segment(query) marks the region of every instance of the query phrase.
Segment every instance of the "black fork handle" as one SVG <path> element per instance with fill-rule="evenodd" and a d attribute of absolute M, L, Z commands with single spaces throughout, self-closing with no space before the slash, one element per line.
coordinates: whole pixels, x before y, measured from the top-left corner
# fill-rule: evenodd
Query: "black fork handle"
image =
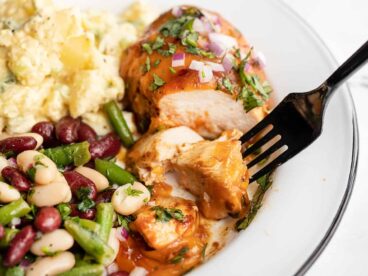
<path fill-rule="evenodd" d="M 368 41 L 366 41 L 351 57 L 347 60 L 328 78 L 325 83 L 331 92 L 336 88 L 346 79 L 360 67 L 368 60 Z"/>

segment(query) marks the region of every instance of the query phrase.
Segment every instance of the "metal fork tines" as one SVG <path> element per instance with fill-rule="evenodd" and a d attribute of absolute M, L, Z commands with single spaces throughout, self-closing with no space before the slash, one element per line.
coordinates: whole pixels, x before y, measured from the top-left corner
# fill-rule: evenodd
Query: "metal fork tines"
<path fill-rule="evenodd" d="M 252 169 L 269 157 L 269 161 L 255 173 L 251 175 L 250 182 L 254 181 L 273 170 L 304 149 L 309 145 L 321 134 L 324 109 L 329 99 L 337 87 L 368 60 L 368 40 L 320 86 L 316 89 L 305 93 L 291 93 L 268 115 L 259 123 L 240 138 L 244 149 L 243 156 L 248 161 L 247 166 Z M 254 153 L 260 150 L 261 154 L 255 155 Z M 251 161 L 251 157 L 254 157 Z"/>

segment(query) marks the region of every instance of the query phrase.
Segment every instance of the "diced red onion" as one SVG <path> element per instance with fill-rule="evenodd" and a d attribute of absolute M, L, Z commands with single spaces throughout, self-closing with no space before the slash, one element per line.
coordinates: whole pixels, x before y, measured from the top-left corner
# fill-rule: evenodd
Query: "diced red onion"
<path fill-rule="evenodd" d="M 222 64 L 226 72 L 228 72 L 233 68 L 234 64 L 234 56 L 233 56 L 230 54 L 226 54 L 223 59 L 223 60 Z"/>
<path fill-rule="evenodd" d="M 197 18 L 195 18 L 193 22 L 193 30 L 201 34 L 203 34 L 207 33 L 207 31 L 203 21 Z"/>
<path fill-rule="evenodd" d="M 244 67 L 244 71 L 246 72 L 250 72 L 251 67 L 249 63 L 247 62 L 246 62 Z"/>
<path fill-rule="evenodd" d="M 198 72 L 200 83 L 205 83 L 210 82 L 213 78 L 213 73 L 212 68 L 208 65 L 204 65 L 200 71 L 198 71 Z"/>
<path fill-rule="evenodd" d="M 7 159 L 9 166 L 13 167 L 17 167 L 17 163 L 15 158 L 13 157 L 9 158 L 8 161 Z"/>
<path fill-rule="evenodd" d="M 30 260 L 23 258 L 20 263 L 19 266 L 22 268 L 26 268 L 30 266 L 32 262 Z"/>
<path fill-rule="evenodd" d="M 185 53 L 175 53 L 172 58 L 172 67 L 177 67 L 186 65 L 185 64 Z"/>
<path fill-rule="evenodd" d="M 204 67 L 204 63 L 199 61 L 193 60 L 192 60 L 190 65 L 189 68 L 189 69 L 197 71 L 199 71 Z"/>
<path fill-rule="evenodd" d="M 222 34 L 213 32 L 209 34 L 210 46 L 211 51 L 217 56 L 223 56 L 227 50 L 238 46 L 238 44 L 235 38 Z"/>
<path fill-rule="evenodd" d="M 119 271 L 119 267 L 116 262 L 111 263 L 107 268 L 107 272 L 109 276 L 111 274 Z"/>
<path fill-rule="evenodd" d="M 123 242 L 126 241 L 129 236 L 129 234 L 127 230 L 123 227 L 118 227 L 116 231 L 116 237 L 119 241 Z"/>
<path fill-rule="evenodd" d="M 259 68 L 264 68 L 266 65 L 266 59 L 263 53 L 258 51 L 254 54 L 254 56 L 253 60 L 261 67 Z"/>
<path fill-rule="evenodd" d="M 172 14 L 176 17 L 180 17 L 183 13 L 183 11 L 181 7 L 179 6 L 175 6 L 177 7 L 172 8 Z"/>
<path fill-rule="evenodd" d="M 217 72 L 224 72 L 225 70 L 222 64 L 206 61 L 205 64 L 210 66 L 212 70 L 212 71 Z"/>
<path fill-rule="evenodd" d="M 146 276 L 148 273 L 148 271 L 142 267 L 137 267 L 139 266 L 135 267 L 130 273 L 129 276 Z"/>

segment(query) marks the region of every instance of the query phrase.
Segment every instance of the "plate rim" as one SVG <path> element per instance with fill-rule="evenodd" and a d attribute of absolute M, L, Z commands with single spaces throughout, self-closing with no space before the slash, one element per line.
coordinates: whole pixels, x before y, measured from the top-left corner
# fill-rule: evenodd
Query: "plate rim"
<path fill-rule="evenodd" d="M 350 85 L 346 83 L 343 85 L 347 91 L 347 95 L 351 105 L 353 134 L 352 139 L 352 157 L 350 167 L 348 180 L 344 194 L 337 211 L 331 223 L 322 239 L 306 260 L 295 273 L 296 276 L 303 275 L 310 269 L 323 252 L 334 235 L 343 217 L 350 200 L 353 190 L 357 172 L 359 152 L 359 132 L 355 104 L 352 97 Z M 312 26 L 295 10 L 283 0 L 279 1 L 281 7 L 285 9 L 299 21 L 321 45 L 333 63 L 337 66 L 339 66 L 339 64 L 329 48 L 322 38 Z"/>

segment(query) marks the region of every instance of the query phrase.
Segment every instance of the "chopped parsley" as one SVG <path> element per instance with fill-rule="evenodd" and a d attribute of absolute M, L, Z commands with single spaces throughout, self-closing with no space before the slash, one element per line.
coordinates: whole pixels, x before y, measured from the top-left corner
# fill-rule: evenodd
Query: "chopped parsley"
<path fill-rule="evenodd" d="M 153 51 L 152 50 L 151 45 L 148 43 L 143 43 L 142 46 L 143 50 L 145 51 L 150 55 L 151 55 Z"/>
<path fill-rule="evenodd" d="M 165 81 L 163 80 L 158 76 L 154 73 L 153 74 L 153 81 L 150 86 L 150 90 L 152 90 L 152 91 L 157 89 L 165 84 Z"/>
<path fill-rule="evenodd" d="M 170 65 L 169 70 L 172 74 L 175 74 L 176 72 L 176 70 L 172 67 Z"/>
<path fill-rule="evenodd" d="M 159 206 L 155 206 L 150 209 L 155 211 L 155 219 L 161 222 L 167 222 L 171 220 L 172 219 L 174 219 L 182 222 L 184 220 L 184 216 L 183 212 L 179 209 L 173 208 L 166 208 Z"/>
<path fill-rule="evenodd" d="M 161 60 L 159 59 L 158 59 L 154 61 L 153 66 L 156 67 L 160 64 Z"/>
<path fill-rule="evenodd" d="M 222 79 L 222 84 L 228 91 L 232 92 L 233 88 L 233 84 L 231 82 L 229 78 L 226 77 Z"/>
<path fill-rule="evenodd" d="M 135 189 L 133 189 L 130 185 L 125 191 L 126 195 L 136 197 L 144 193 L 142 192 L 144 191 L 142 191 Z"/>
<path fill-rule="evenodd" d="M 199 37 L 199 33 L 197 32 L 186 30 L 185 30 L 182 35 L 181 41 L 182 45 L 192 47 L 197 47 L 197 42 Z"/>
<path fill-rule="evenodd" d="M 77 190 L 76 195 L 79 200 L 82 200 L 89 197 L 92 192 L 92 190 L 88 187 L 82 187 Z"/>
<path fill-rule="evenodd" d="M 65 203 L 60 203 L 62 204 L 57 205 L 57 208 L 63 220 L 67 219 L 71 213 L 71 208 L 69 204 Z"/>
<path fill-rule="evenodd" d="M 35 181 L 36 169 L 34 166 L 30 167 L 26 172 L 26 174 L 31 180 L 32 181 L 34 182 Z"/>
<path fill-rule="evenodd" d="M 132 215 L 128 216 L 118 215 L 117 218 L 117 222 L 119 226 L 123 227 L 127 230 L 130 231 L 129 224 L 131 222 L 135 220 L 135 219 Z"/>
<path fill-rule="evenodd" d="M 157 36 L 151 47 L 153 49 L 151 50 L 156 50 L 162 48 L 164 44 L 164 39 L 162 37 L 158 36 Z"/>
<path fill-rule="evenodd" d="M 159 49 L 157 50 L 159 54 L 160 53 L 163 56 L 168 56 L 173 55 L 176 51 L 176 45 L 172 43 L 169 43 L 168 45 L 168 49 L 164 50 L 166 49 Z"/>
<path fill-rule="evenodd" d="M 238 96 L 238 99 L 242 100 L 245 111 L 248 112 L 254 108 L 257 107 L 263 106 L 264 102 L 264 101 L 257 96 L 254 92 L 246 87 L 243 87 L 241 91 Z"/>
<path fill-rule="evenodd" d="M 271 187 L 272 183 L 271 174 L 273 173 L 270 173 L 263 176 L 257 180 L 258 185 L 259 185 L 255 193 L 251 202 L 250 203 L 250 209 L 246 216 L 237 221 L 236 225 L 235 226 L 236 230 L 239 231 L 246 229 L 252 221 L 256 215 L 258 211 L 262 205 L 262 201 L 265 194 L 267 190 Z"/>
<path fill-rule="evenodd" d="M 182 262 L 182 259 L 183 261 L 185 255 L 189 250 L 189 248 L 187 247 L 183 247 L 178 253 L 175 257 L 170 260 L 170 263 L 174 264 L 178 264 L 178 263 Z"/>
<path fill-rule="evenodd" d="M 85 198 L 77 205 L 77 209 L 82 212 L 86 212 L 87 211 L 95 206 L 95 202 L 89 198 Z"/>
<path fill-rule="evenodd" d="M 150 61 L 150 59 L 148 55 L 145 62 L 145 72 L 149 72 L 151 68 Z"/>
<path fill-rule="evenodd" d="M 215 56 L 212 52 L 206 51 L 197 47 L 190 46 L 186 48 L 186 51 L 189 53 L 196 55 L 198 55 L 209 58 L 214 58 Z"/>

